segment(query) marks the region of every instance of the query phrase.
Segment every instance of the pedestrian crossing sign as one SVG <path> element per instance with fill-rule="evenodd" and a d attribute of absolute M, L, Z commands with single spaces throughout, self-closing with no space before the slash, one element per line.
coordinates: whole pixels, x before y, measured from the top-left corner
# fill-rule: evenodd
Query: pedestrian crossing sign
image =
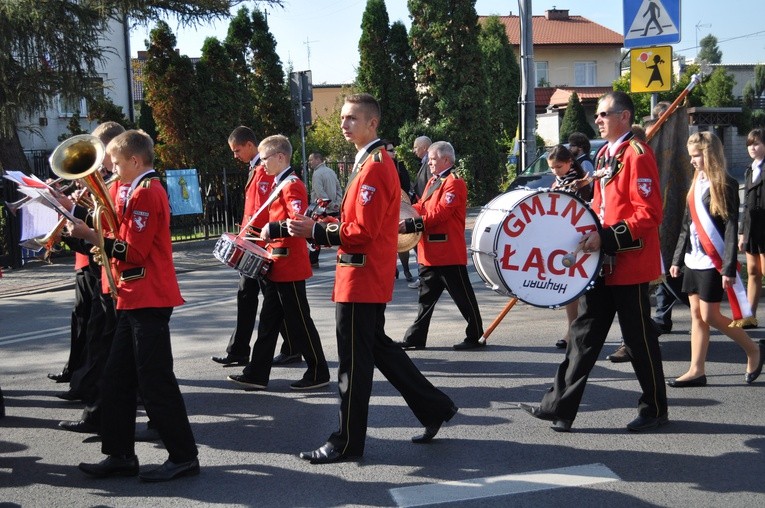
<path fill-rule="evenodd" d="M 671 87 L 672 75 L 672 46 L 654 46 L 645 48 L 631 48 L 630 53 L 630 89 L 631 93 L 669 91 Z"/>
<path fill-rule="evenodd" d="M 624 20 L 624 48 L 632 48 L 663 44 L 671 44 L 680 42 L 680 0 L 624 0 L 623 6 Z"/>

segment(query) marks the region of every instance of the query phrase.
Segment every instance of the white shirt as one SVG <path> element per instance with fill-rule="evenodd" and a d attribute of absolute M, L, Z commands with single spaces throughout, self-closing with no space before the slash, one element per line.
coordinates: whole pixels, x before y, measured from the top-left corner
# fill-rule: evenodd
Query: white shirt
<path fill-rule="evenodd" d="M 703 250 L 695 223 L 691 220 L 689 231 L 689 238 L 691 246 L 691 251 L 685 253 L 684 262 L 688 268 L 698 270 L 705 270 L 715 268 L 711 259 Z M 710 183 L 703 173 L 700 173 L 696 179 L 694 190 L 694 198 L 702 196 L 710 187 Z"/>

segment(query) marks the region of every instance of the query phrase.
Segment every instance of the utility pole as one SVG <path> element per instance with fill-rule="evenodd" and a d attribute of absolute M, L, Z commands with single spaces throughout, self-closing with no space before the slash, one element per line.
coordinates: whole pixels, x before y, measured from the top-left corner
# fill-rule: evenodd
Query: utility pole
<path fill-rule="evenodd" d="M 533 66 L 533 48 L 531 0 L 518 0 L 521 37 L 521 87 L 520 110 L 520 151 L 519 174 L 534 159 L 536 152 L 536 144 L 534 135 L 535 119 L 535 74 Z"/>

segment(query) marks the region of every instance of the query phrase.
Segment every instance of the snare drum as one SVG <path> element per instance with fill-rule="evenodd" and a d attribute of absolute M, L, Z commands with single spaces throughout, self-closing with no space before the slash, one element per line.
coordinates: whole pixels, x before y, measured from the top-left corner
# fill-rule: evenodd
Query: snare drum
<path fill-rule="evenodd" d="M 264 276 L 267 272 L 271 263 L 271 255 L 264 249 L 256 244 L 230 233 L 224 233 L 217 242 L 213 251 L 215 258 L 230 267 L 235 269 L 245 276 L 251 278 L 256 278 Z"/>
<path fill-rule="evenodd" d="M 575 300 L 593 286 L 600 271 L 603 257 L 600 252 L 592 253 L 578 252 L 572 261 L 571 256 L 584 234 L 601 229 L 597 216 L 582 200 L 569 192 L 538 190 L 516 190 L 500 195 L 487 204 L 478 215 L 473 231 L 470 250 L 477 272 L 490 288 L 501 294 L 515 297 L 524 302 L 538 307 L 557 308 Z"/>

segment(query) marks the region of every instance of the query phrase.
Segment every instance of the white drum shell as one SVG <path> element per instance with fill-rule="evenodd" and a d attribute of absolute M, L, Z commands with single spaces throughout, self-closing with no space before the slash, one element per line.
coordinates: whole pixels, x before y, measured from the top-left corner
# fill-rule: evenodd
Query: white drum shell
<path fill-rule="evenodd" d="M 503 295 L 515 297 L 534 306 L 556 308 L 575 300 L 591 287 L 599 274 L 602 261 L 600 253 L 577 253 L 575 265 L 567 268 L 562 263 L 563 256 L 574 251 L 582 237 L 588 232 L 600 229 L 597 217 L 579 198 L 569 193 L 555 191 L 518 189 L 496 197 L 483 208 L 474 225 L 470 249 L 477 272 L 490 288 Z"/>

